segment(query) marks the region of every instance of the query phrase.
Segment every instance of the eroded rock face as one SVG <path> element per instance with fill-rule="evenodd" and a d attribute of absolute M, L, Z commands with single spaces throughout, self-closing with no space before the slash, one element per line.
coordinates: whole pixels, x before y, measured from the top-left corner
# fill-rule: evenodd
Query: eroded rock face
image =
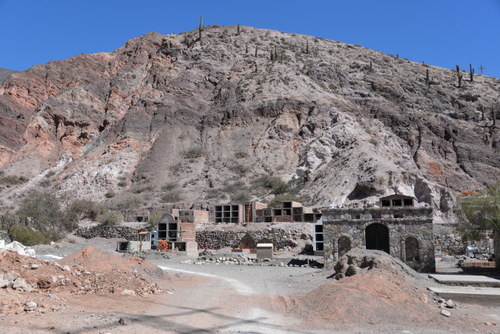
<path fill-rule="evenodd" d="M 500 80 L 478 75 L 473 82 L 465 81 L 461 89 L 456 86 L 456 74 L 450 70 L 407 61 L 357 46 L 306 36 L 245 27 L 238 36 L 235 27 L 207 27 L 201 41 L 195 41 L 196 32 L 165 36 L 152 33 L 133 39 L 114 52 L 79 56 L 34 67 L 24 72 L 13 74 L 0 85 L 0 163 L 6 175 L 23 175 L 31 179 L 25 184 L 3 188 L 2 197 L 5 206 L 17 203 L 13 197 L 35 188 L 50 189 L 62 195 L 101 201 L 110 190 L 117 194 L 113 200 L 135 196 L 135 205 L 153 207 L 173 201 L 199 202 L 258 198 L 265 198 L 269 192 L 254 186 L 262 176 L 275 175 L 287 180 L 316 206 L 362 205 L 374 202 L 378 196 L 401 192 L 433 206 L 439 222 L 452 220 L 453 191 L 476 189 L 500 180 L 499 130 L 493 126 L 492 112 L 499 98 Z M 160 186 L 175 183 L 180 196 L 167 198 Z M 427 69 L 430 74 L 430 86 L 425 79 Z M 309 54 L 304 49 L 307 40 L 310 46 Z"/>

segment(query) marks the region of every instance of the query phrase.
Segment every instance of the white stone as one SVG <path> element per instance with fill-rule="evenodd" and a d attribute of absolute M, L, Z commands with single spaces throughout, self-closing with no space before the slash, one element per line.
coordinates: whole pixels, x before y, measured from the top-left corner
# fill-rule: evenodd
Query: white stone
<path fill-rule="evenodd" d="M 126 290 L 128 289 L 124 290 L 121 292 L 121 296 L 122 295 L 132 296 L 136 294 L 135 291 L 131 290 Z"/>
<path fill-rule="evenodd" d="M 9 286 L 10 285 L 10 281 L 6 280 L 5 280 L 2 278 L 0 278 L 0 288 L 5 288 Z"/>
<path fill-rule="evenodd" d="M 450 317 L 451 316 L 451 312 L 447 310 L 443 309 L 444 310 L 441 310 L 440 314 L 446 317 Z"/>
<path fill-rule="evenodd" d="M 38 306 L 37 303 L 33 302 L 34 301 L 30 301 L 25 303 L 25 307 L 24 310 L 30 312 L 30 311 L 34 311 L 37 307 Z"/>
<path fill-rule="evenodd" d="M 26 292 L 29 288 L 28 285 L 25 280 L 21 278 L 17 278 L 13 283 L 12 288 L 18 290 L 26 290 Z"/>

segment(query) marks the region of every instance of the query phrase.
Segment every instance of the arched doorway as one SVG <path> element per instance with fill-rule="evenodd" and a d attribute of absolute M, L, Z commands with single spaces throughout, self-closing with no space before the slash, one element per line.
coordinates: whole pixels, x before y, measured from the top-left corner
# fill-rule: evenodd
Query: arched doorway
<path fill-rule="evenodd" d="M 418 240 L 414 237 L 407 237 L 405 241 L 405 249 L 406 261 L 412 261 L 418 262 L 420 261 L 419 252 L 419 245 Z"/>
<path fill-rule="evenodd" d="M 351 242 L 349 238 L 345 236 L 341 236 L 338 240 L 338 256 L 339 258 L 349 251 L 351 248 Z"/>
<path fill-rule="evenodd" d="M 390 253 L 389 242 L 389 230 L 384 224 L 374 223 L 367 226 L 365 230 L 366 249 L 371 249 L 382 250 L 386 252 L 386 253 Z"/>

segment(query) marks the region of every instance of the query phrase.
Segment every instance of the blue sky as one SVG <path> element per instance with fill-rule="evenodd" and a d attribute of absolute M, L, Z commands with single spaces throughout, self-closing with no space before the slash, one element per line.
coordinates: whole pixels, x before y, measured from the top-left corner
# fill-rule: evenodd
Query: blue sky
<path fill-rule="evenodd" d="M 77 54 L 111 51 L 121 46 L 129 39 L 153 31 L 165 34 L 182 32 L 196 28 L 201 14 L 205 24 L 234 25 L 238 24 L 282 31 L 306 34 L 356 44 L 419 62 L 450 68 L 458 64 L 467 69 L 471 62 L 478 73 L 480 64 L 484 67 L 484 74 L 500 78 L 500 0 L 389 0 L 271 1 L 251 0 L 247 1 L 231 0 L 218 1 L 120 0 L 85 0 L 81 1 L 63 0 L 0 0 L 0 67 L 18 70 L 23 70 L 37 64 L 64 59 Z"/>

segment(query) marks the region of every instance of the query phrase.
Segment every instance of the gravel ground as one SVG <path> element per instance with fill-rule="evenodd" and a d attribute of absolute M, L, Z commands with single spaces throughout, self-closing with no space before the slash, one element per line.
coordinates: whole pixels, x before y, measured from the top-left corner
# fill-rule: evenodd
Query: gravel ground
<path fill-rule="evenodd" d="M 161 253 L 147 258 L 164 269 L 173 277 L 167 283 L 168 294 L 152 297 L 134 298 L 91 296 L 66 297 L 69 306 L 64 312 L 44 315 L 37 319 L 37 327 L 34 327 L 33 317 L 28 314 L 22 314 L 6 319 L 0 327 L 11 333 L 39 332 L 44 333 L 55 332 L 108 333 L 197 333 L 357 333 L 470 333 L 471 328 L 461 330 L 454 325 L 448 329 L 409 325 L 394 325 L 390 320 L 381 324 L 354 323 L 351 328 L 338 328 L 329 324 L 323 328 L 309 324 L 292 312 L 276 309 L 276 301 L 297 294 L 304 294 L 317 288 L 328 281 L 331 271 L 313 268 L 270 266 L 266 264 L 249 266 L 206 263 L 202 265 L 182 263 L 189 258 L 175 253 L 169 253 L 167 259 Z M 106 252 L 114 252 L 117 240 L 99 238 L 88 240 L 72 236 L 63 241 L 52 245 L 41 245 L 34 248 L 41 259 L 66 256 L 89 244 Z M 472 305 L 460 305 L 451 318 L 442 317 L 444 322 L 477 317 L 498 321 L 500 308 L 489 308 Z M 472 332 L 485 333 L 497 333 L 498 326 L 482 324 Z M 421 287 L 438 284 L 421 275 L 414 283 Z M 117 325 L 119 318 L 125 319 L 126 325 Z M 287 258 L 280 258 L 275 263 L 286 262 Z"/>

